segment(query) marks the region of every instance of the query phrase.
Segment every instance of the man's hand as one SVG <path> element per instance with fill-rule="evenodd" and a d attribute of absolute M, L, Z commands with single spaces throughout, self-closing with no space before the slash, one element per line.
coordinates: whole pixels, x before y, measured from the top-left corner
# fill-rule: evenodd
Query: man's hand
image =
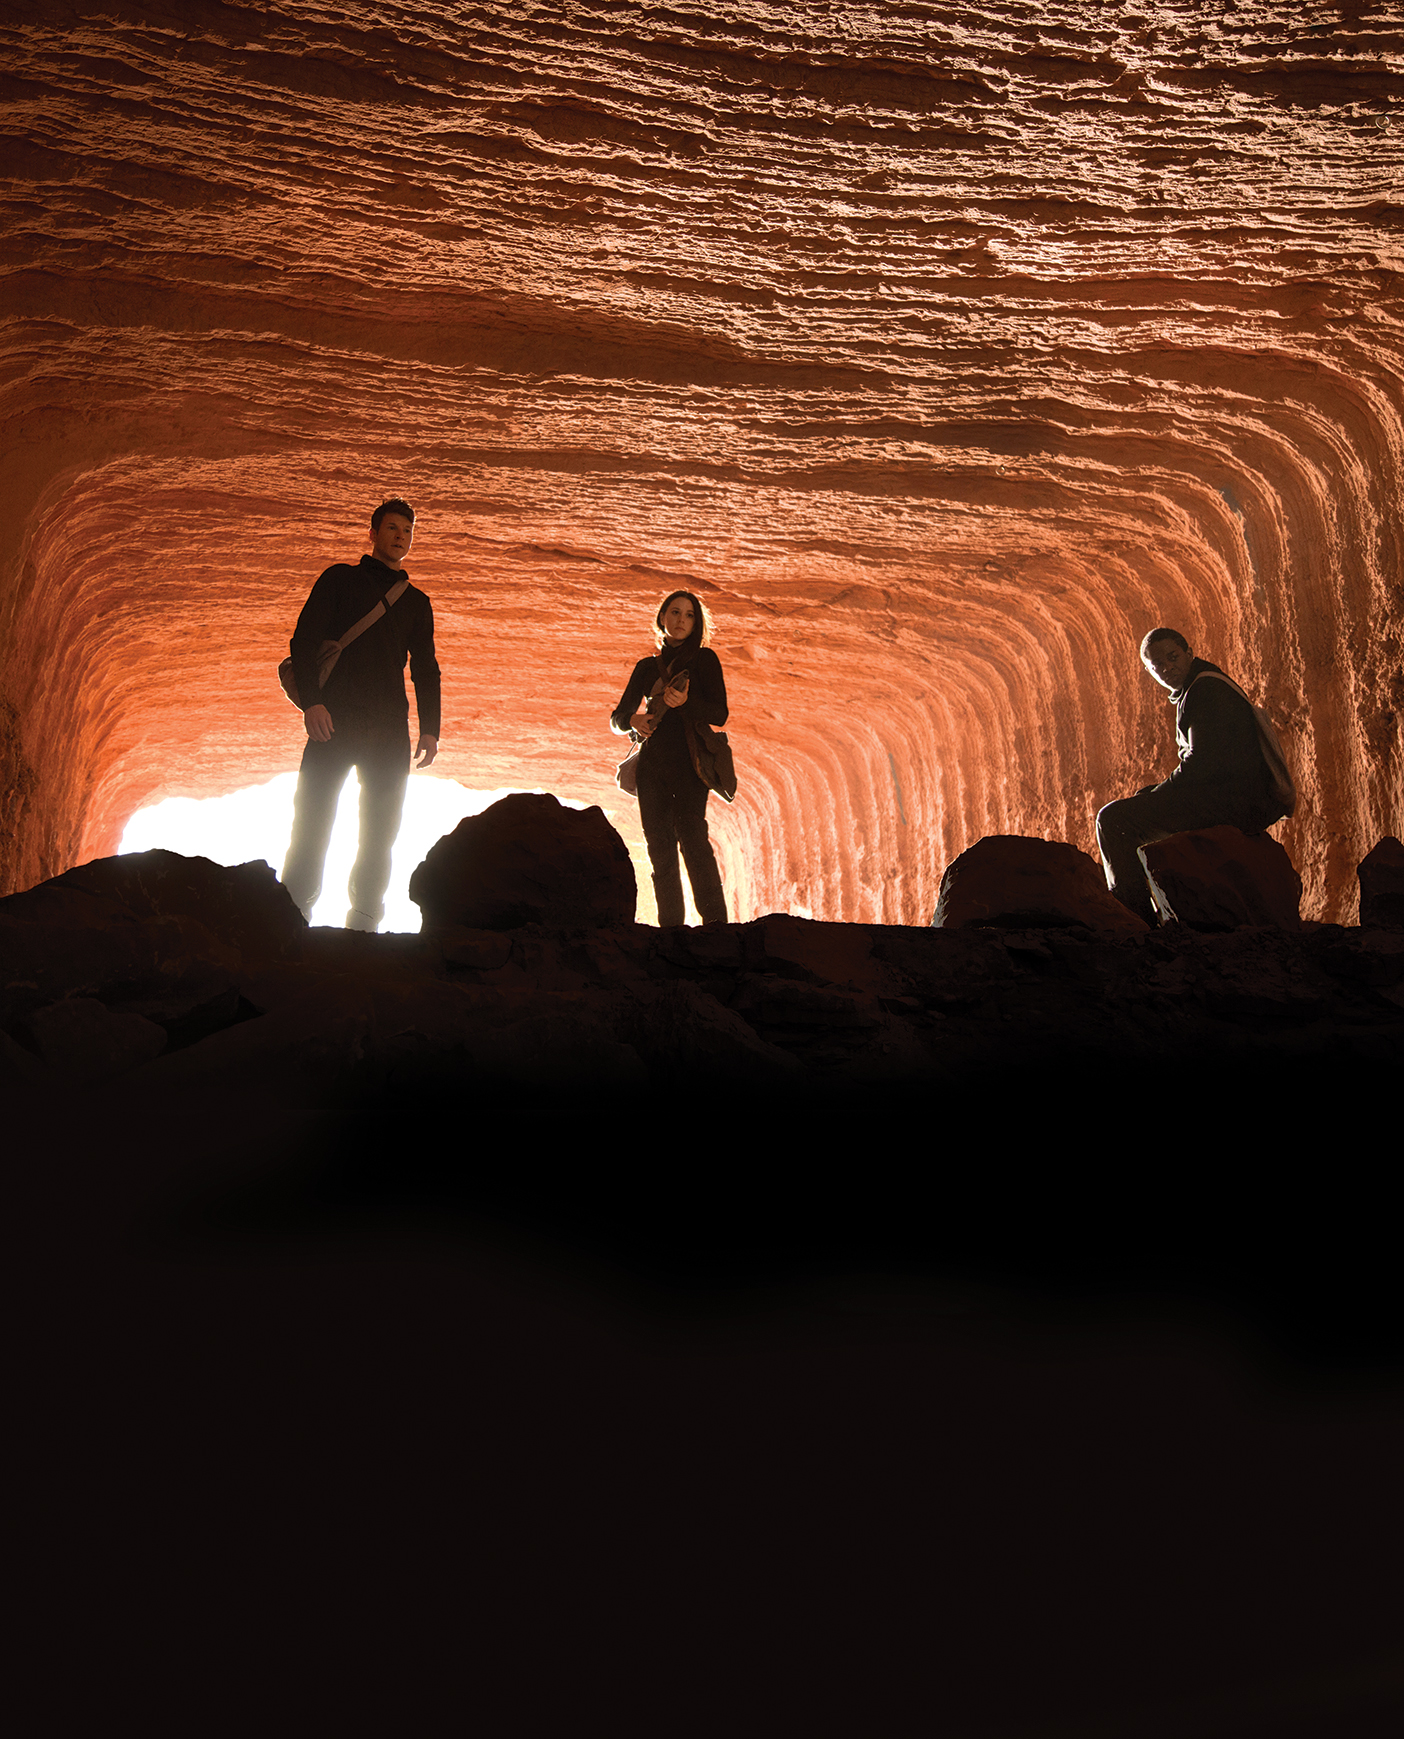
<path fill-rule="evenodd" d="M 324 705 L 314 704 L 304 710 L 304 721 L 308 737 L 312 740 L 327 743 L 335 732 L 330 713 Z"/>
<path fill-rule="evenodd" d="M 426 768 L 432 764 L 436 758 L 438 746 L 438 738 L 425 734 L 421 734 L 417 741 L 415 765 L 420 768 Z"/>

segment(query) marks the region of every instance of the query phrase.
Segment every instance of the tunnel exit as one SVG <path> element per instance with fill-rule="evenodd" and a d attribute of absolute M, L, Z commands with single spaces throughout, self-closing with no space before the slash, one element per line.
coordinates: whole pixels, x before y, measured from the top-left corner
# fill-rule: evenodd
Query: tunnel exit
<path fill-rule="evenodd" d="M 126 826 L 119 850 L 122 854 L 160 848 L 229 865 L 263 859 L 280 872 L 289 843 L 297 774 L 289 771 L 266 783 L 205 800 L 172 797 L 136 813 Z M 402 824 L 394 850 L 382 932 L 419 932 L 420 912 L 407 893 L 410 875 L 432 846 L 464 818 L 478 813 L 506 794 L 504 790 L 476 791 L 447 778 L 416 774 L 408 782 Z M 347 880 L 356 854 L 359 784 L 353 771 L 342 790 L 326 866 L 322 896 L 310 919 L 314 925 L 342 925 L 347 907 Z"/>

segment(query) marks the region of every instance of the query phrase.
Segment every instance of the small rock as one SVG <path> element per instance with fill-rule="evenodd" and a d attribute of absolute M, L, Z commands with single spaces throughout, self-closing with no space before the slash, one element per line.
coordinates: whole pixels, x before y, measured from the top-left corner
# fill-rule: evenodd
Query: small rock
<path fill-rule="evenodd" d="M 574 1012 L 537 1013 L 477 1035 L 467 1048 L 471 1067 L 498 1087 L 510 1085 L 532 1095 L 534 1101 L 548 1102 L 562 1097 L 624 1095 L 622 1102 L 648 1086 L 647 1070 L 634 1047 L 618 1041 L 596 1023 Z"/>
<path fill-rule="evenodd" d="M 71 997 L 50 1005 L 31 1016 L 26 1024 L 39 1057 L 46 1066 L 62 1073 L 91 1078 L 110 1076 L 151 1061 L 165 1049 L 168 1038 L 163 1028 L 135 1013 L 112 1012 L 94 998 Z"/>
<path fill-rule="evenodd" d="M 746 1019 L 697 986 L 682 979 L 663 983 L 653 998 L 637 1007 L 629 1028 L 635 1045 L 652 1071 L 657 1084 L 667 1089 L 680 1080 L 755 1084 L 796 1079 L 803 1070 L 789 1054 L 764 1040 Z"/>
<path fill-rule="evenodd" d="M 506 965 L 512 953 L 512 940 L 501 932 L 461 929 L 444 934 L 438 938 L 441 942 L 443 958 L 448 965 L 477 970 L 496 970 Z"/>
<path fill-rule="evenodd" d="M 1390 835 L 1379 841 L 1358 867 L 1357 873 L 1360 886 L 1360 903 L 1359 922 L 1362 928 L 1404 928 L 1404 843 Z"/>
<path fill-rule="evenodd" d="M 409 896 L 420 906 L 426 930 L 448 926 L 501 931 L 536 923 L 558 928 L 604 928 L 633 922 L 636 902 L 635 874 L 625 843 L 598 806 L 581 811 L 566 807 L 550 794 L 515 793 L 461 822 L 453 833 L 439 840 L 410 878 Z"/>
<path fill-rule="evenodd" d="M 1126 935 L 1145 933 L 1147 926 L 1109 893 L 1101 868 L 1090 856 L 1065 842 L 1018 836 L 987 836 L 955 859 L 944 873 L 932 926 L 950 928 L 976 924 L 1011 929 L 1081 926 L 1102 932 Z"/>
<path fill-rule="evenodd" d="M 1284 848 L 1268 834 L 1247 835 L 1228 825 L 1174 835 L 1144 847 L 1139 854 L 1147 869 L 1153 897 L 1167 921 L 1177 921 L 1203 931 L 1226 931 L 1245 925 L 1270 925 L 1289 930 L 1299 930 L 1302 883 Z"/>

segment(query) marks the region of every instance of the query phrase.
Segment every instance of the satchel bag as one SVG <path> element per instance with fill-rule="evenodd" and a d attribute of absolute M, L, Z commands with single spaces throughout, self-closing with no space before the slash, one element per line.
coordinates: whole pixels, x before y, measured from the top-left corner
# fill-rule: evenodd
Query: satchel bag
<path fill-rule="evenodd" d="M 389 611 L 408 587 L 409 581 L 406 576 L 395 583 L 379 602 L 337 640 L 324 640 L 317 656 L 318 691 L 324 687 L 342 652 L 358 637 Z M 305 711 L 307 706 L 321 703 L 317 701 L 305 702 L 299 697 L 291 656 L 282 659 L 278 667 L 278 677 L 283 690 L 293 705 Z"/>
<path fill-rule="evenodd" d="M 1248 704 L 1254 716 L 1258 731 L 1259 744 L 1269 775 L 1269 785 L 1274 799 L 1282 808 L 1284 817 L 1290 818 L 1294 814 L 1297 796 L 1294 784 L 1279 737 L 1264 711 L 1254 704 L 1238 684 L 1221 672 L 1203 670 L 1194 681 L 1211 678 L 1224 682 Z"/>
<path fill-rule="evenodd" d="M 733 758 L 726 733 L 701 722 L 695 723 L 685 720 L 684 725 L 694 770 L 706 786 L 729 803 L 736 797 L 737 781 Z"/>
<path fill-rule="evenodd" d="M 615 777 L 618 788 L 637 799 L 637 772 L 643 741 L 635 735 L 634 745 L 629 755 L 617 765 Z M 664 687 L 664 681 L 661 675 L 656 681 L 645 703 L 645 710 L 651 714 L 655 712 Z"/>
<path fill-rule="evenodd" d="M 616 784 L 623 792 L 637 798 L 637 774 L 641 745 L 637 745 L 625 759 L 616 768 Z"/>

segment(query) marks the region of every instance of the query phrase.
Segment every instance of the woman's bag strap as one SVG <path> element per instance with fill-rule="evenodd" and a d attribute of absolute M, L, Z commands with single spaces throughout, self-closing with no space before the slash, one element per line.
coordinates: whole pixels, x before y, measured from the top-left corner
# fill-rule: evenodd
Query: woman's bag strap
<path fill-rule="evenodd" d="M 1242 698 L 1251 710 L 1258 730 L 1259 746 L 1269 774 L 1269 785 L 1274 798 L 1282 808 L 1285 817 L 1290 818 L 1295 812 L 1297 797 L 1295 786 L 1280 738 L 1266 712 L 1255 704 L 1239 685 L 1220 671 L 1201 671 L 1190 685 L 1209 677 L 1221 681 Z"/>

